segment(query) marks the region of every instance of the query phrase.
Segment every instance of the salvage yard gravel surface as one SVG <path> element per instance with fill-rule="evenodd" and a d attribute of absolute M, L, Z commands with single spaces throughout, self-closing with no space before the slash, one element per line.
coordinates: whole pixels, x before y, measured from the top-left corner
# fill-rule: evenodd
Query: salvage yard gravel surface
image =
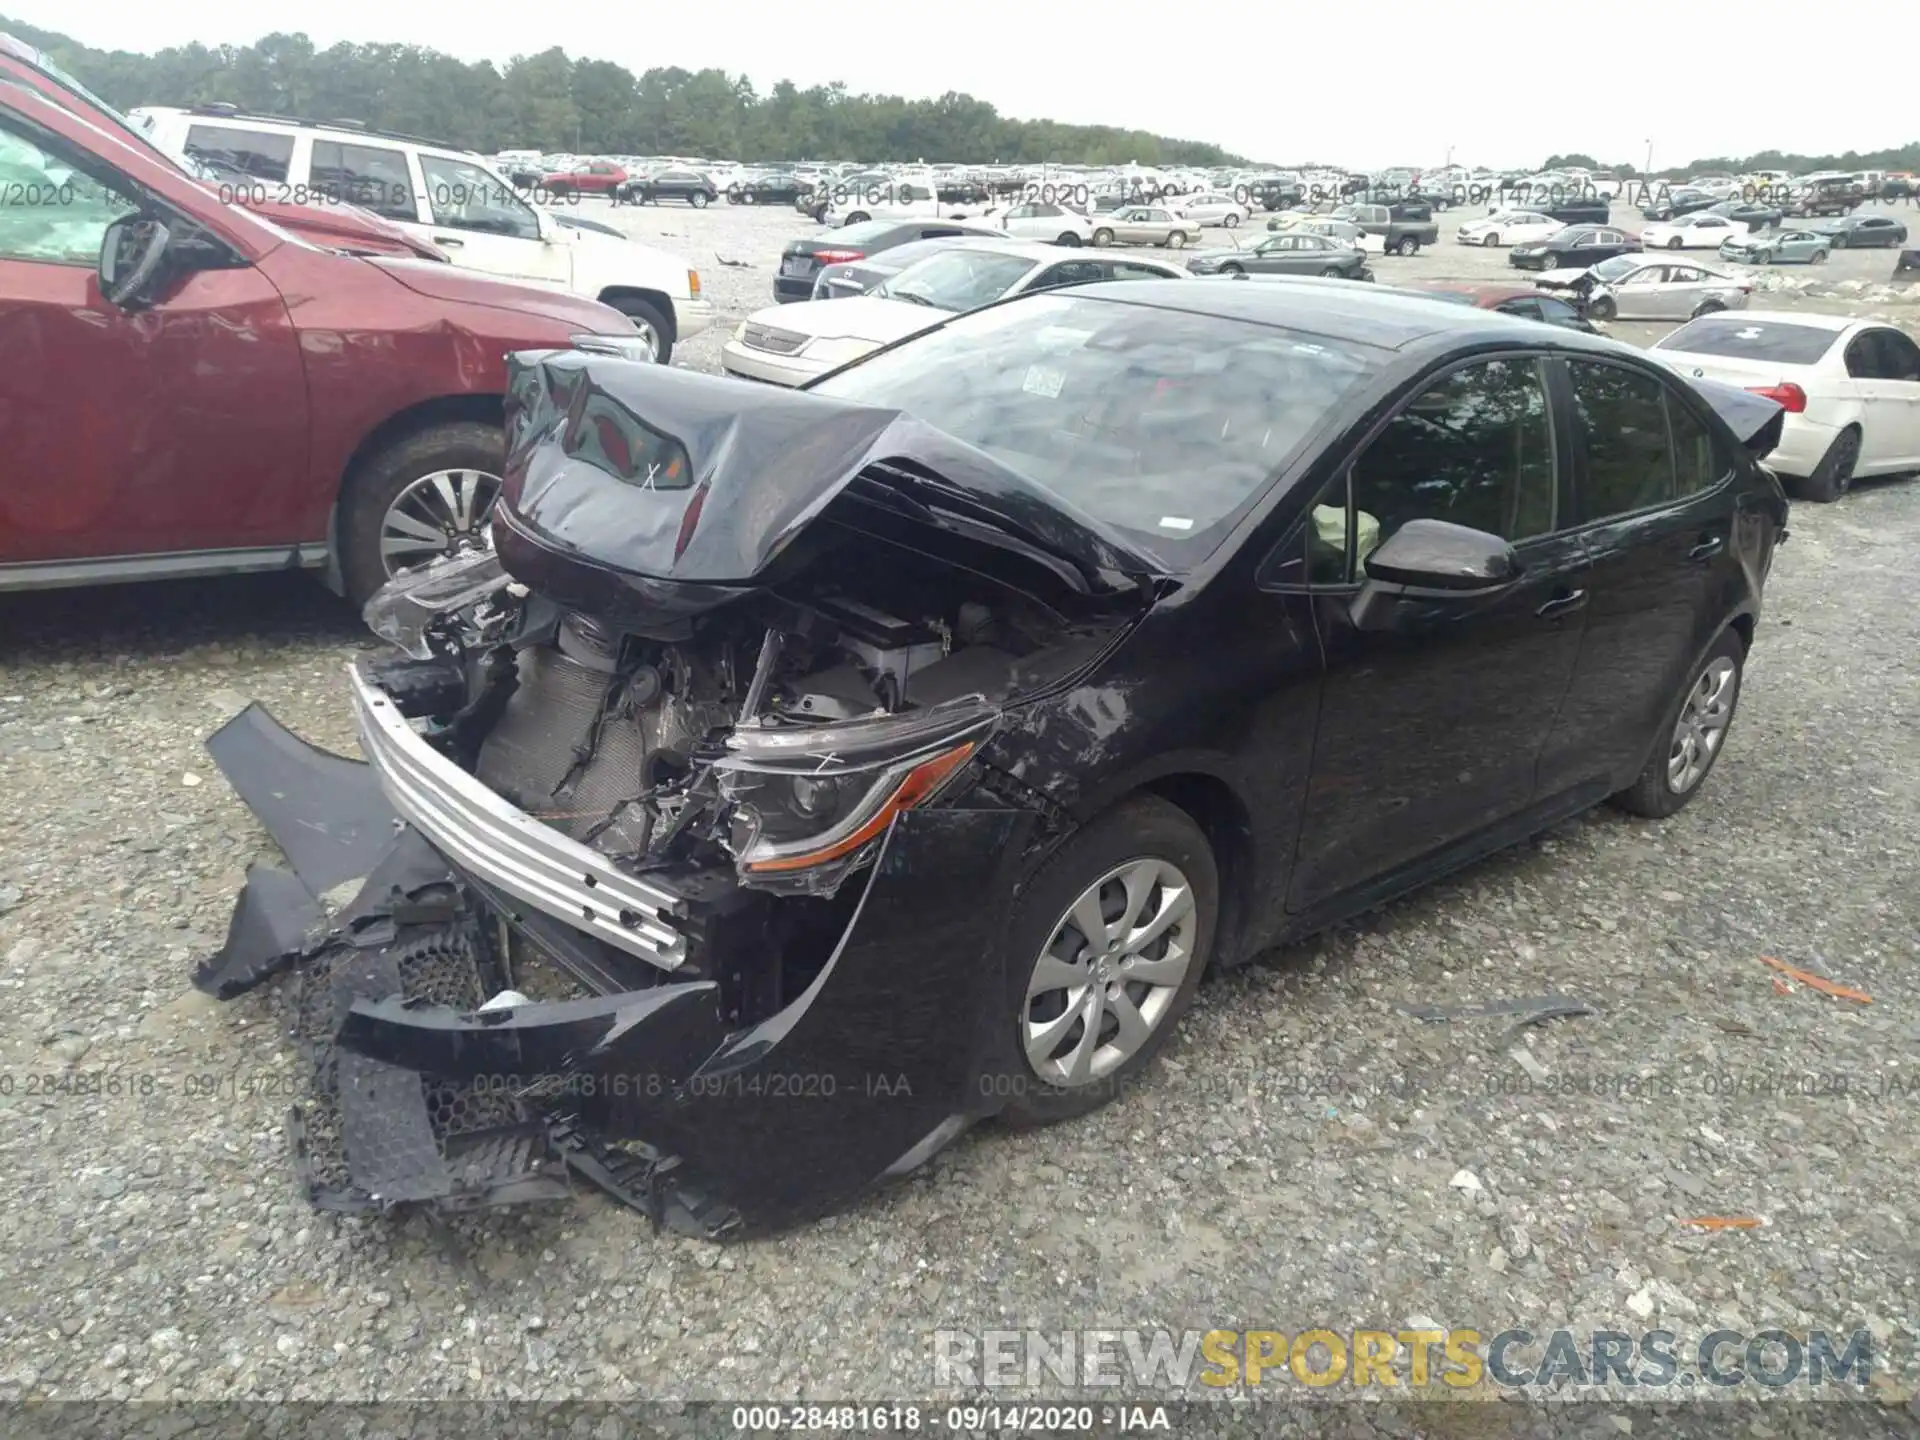
<path fill-rule="evenodd" d="M 726 1247 L 663 1236 L 607 1200 L 451 1222 L 315 1215 L 292 1186 L 284 1118 L 304 1091 L 276 986 L 224 1006 L 190 988 L 193 964 L 217 947 L 248 863 L 278 856 L 201 750 L 206 734 L 253 700 L 313 742 L 354 753 L 342 666 L 375 646 L 348 608 L 299 575 L 0 597 L 0 1267 L 7 1345 L 0 1398 L 932 1398 L 935 1330 L 1510 1328 L 1869 1330 L 1889 1358 L 1872 1389 L 1887 1418 L 1909 1418 L 1920 1312 L 1912 1202 L 1920 1161 L 1920 618 L 1920 485 L 1864 482 L 1841 505 L 1794 507 L 1725 757 L 1693 805 L 1664 825 L 1599 811 L 1331 933 L 1207 984 L 1162 1063 L 1122 1100 L 1084 1120 L 1041 1131 L 975 1130 L 917 1175 L 816 1224 Z M 708 371 L 736 321 L 767 301 L 778 242 L 810 228 L 804 217 L 722 208 L 612 212 L 634 234 L 686 254 L 726 318 L 674 358 Z M 1497 259 L 1443 247 L 1381 274 L 1492 275 Z M 1547 995 L 1591 1011 L 1530 1026 L 1469 1008 Z M 1823 282 L 1877 283 L 1892 257 L 1838 256 Z M 1871 999 L 1833 995 L 1762 957 Z M 1684 1223 L 1717 1216 L 1760 1222 L 1721 1230 Z"/>

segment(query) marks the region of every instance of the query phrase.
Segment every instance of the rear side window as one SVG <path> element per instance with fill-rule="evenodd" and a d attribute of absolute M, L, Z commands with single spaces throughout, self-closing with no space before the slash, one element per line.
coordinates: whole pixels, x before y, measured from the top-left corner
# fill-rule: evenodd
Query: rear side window
<path fill-rule="evenodd" d="M 316 140 L 312 149 L 310 185 L 330 200 L 356 205 L 391 219 L 415 223 L 419 220 L 418 205 L 405 153 L 396 149 Z"/>
<path fill-rule="evenodd" d="M 282 182 L 287 181 L 294 144 L 293 136 L 224 126 L 195 124 L 188 129 L 184 149 L 189 156 L 265 181 Z"/>
<path fill-rule="evenodd" d="M 1778 322 L 1759 322 L 1727 316 L 1710 316 L 1696 319 L 1663 339 L 1654 349 L 1801 365 L 1816 364 L 1834 344 L 1839 334 L 1832 329 Z"/>
<path fill-rule="evenodd" d="M 1580 509 L 1583 522 L 1632 513 L 1671 501 L 1675 492 L 1675 466 L 1670 444 L 1665 387 L 1654 377 L 1619 366 L 1574 361 L 1569 363 L 1579 445 L 1585 450 L 1586 466 Z"/>
<path fill-rule="evenodd" d="M 1713 488 L 1724 478 L 1730 468 L 1709 430 L 1669 391 L 1665 398 L 1668 413 L 1675 472 L 1675 498 L 1682 498 Z"/>

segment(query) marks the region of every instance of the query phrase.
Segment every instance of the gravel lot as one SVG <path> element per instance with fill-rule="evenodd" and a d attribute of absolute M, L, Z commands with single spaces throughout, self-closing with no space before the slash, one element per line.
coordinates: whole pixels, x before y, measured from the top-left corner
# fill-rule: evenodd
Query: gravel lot
<path fill-rule="evenodd" d="M 1920 553 L 1920 485 L 1864 484 L 1840 506 L 1796 508 L 1727 754 L 1696 804 L 1663 826 L 1596 813 L 1351 926 L 1208 985 L 1152 1084 L 1092 1119 L 1042 1133 L 975 1132 L 911 1181 L 788 1236 L 724 1248 L 662 1237 L 608 1202 L 441 1225 L 315 1216 L 292 1190 L 281 1121 L 298 1081 L 272 993 L 220 1007 L 189 988 L 191 964 L 218 944 L 247 863 L 275 853 L 200 749 L 206 733 L 255 698 L 313 741 L 352 750 L 340 666 L 368 644 L 349 610 L 300 576 L 0 598 L 0 1265 L 9 1338 L 0 1398 L 923 1398 L 935 1394 L 931 1334 L 936 1328 L 1402 1328 L 1420 1317 L 1472 1328 L 1867 1329 L 1898 1359 L 1872 1385 L 1882 1419 L 1910 1422 L 1920 1315 L 1912 1221 L 1920 1119 L 1920 694 L 1913 558 Z M 633 234 L 687 255 L 727 318 L 675 359 L 708 370 L 733 322 L 769 300 L 774 253 L 805 218 L 728 207 L 611 212 Z M 1881 293 L 1893 256 L 1840 252 L 1820 278 L 1827 297 L 1787 291 L 1783 302 L 1914 319 L 1917 305 Z M 1551 994 L 1582 998 L 1595 1012 L 1512 1035 L 1510 1018 L 1423 1023 L 1402 1010 Z M 1390 275 L 1506 276 L 1505 255 L 1452 245 L 1375 267 Z M 1870 1006 L 1777 985 L 1766 954 L 1870 993 Z M 1761 1228 L 1708 1234 L 1677 1222 L 1698 1215 L 1759 1217 Z M 1819 1433 L 1824 1426 L 1780 1414 L 1766 1434 Z"/>

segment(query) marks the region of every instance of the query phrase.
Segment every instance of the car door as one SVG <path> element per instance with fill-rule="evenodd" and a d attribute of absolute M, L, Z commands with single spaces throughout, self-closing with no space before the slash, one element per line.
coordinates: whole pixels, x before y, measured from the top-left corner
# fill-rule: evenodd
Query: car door
<path fill-rule="evenodd" d="M 1572 684 L 1542 758 L 1543 783 L 1559 789 L 1590 785 L 1604 791 L 1626 785 L 1637 775 L 1696 658 L 1723 626 L 1743 583 L 1734 544 L 1736 464 L 1701 417 L 1703 405 L 1682 383 L 1629 360 L 1568 359 L 1556 378 L 1573 450 L 1573 518 L 1591 559 L 1587 630 Z"/>
<path fill-rule="evenodd" d="M 1583 627 L 1584 547 L 1561 533 L 1563 443 L 1556 430 L 1542 362 L 1527 352 L 1468 362 L 1427 381 L 1381 425 L 1320 499 L 1310 519 L 1323 543 L 1314 607 L 1326 668 L 1302 831 L 1287 907 L 1302 912 L 1528 810 L 1536 795 L 1535 765 L 1573 672 Z M 1503 535 L 1513 542 L 1525 570 L 1515 586 L 1470 612 L 1393 632 L 1360 630 L 1351 611 L 1367 553 L 1415 517 L 1437 519 Z"/>
<path fill-rule="evenodd" d="M 224 239 L 147 191 L 136 159 L 125 169 L 103 158 L 98 133 L 36 96 L 24 95 L 0 107 L 0 410 L 0 570 L 9 565 L 238 550 L 280 550 L 323 537 L 295 532 L 306 495 L 309 419 L 305 376 L 298 336 L 279 290 Z M 195 266 L 161 283 L 146 308 L 126 311 L 104 299 L 96 270 L 109 224 L 140 212 L 164 214 L 177 239 L 201 245 Z M 205 209 L 217 225 L 222 209 L 207 195 Z"/>
<path fill-rule="evenodd" d="M 569 280 L 571 259 L 566 243 L 543 233 L 538 215 L 503 180 L 477 164 L 456 158 L 421 152 L 419 158 L 429 225 L 407 224 L 403 227 L 442 247 L 456 264 L 507 278 L 562 284 Z"/>
<path fill-rule="evenodd" d="M 1920 395 L 1920 353 L 1902 332 L 1878 326 L 1862 329 L 1848 343 L 1843 358 L 1854 392 L 1863 405 L 1861 450 L 1858 465 L 1860 472 L 1900 470 L 1920 463 L 1915 457 L 1920 448 L 1920 435 L 1914 434 L 1920 416 L 1915 397 Z"/>

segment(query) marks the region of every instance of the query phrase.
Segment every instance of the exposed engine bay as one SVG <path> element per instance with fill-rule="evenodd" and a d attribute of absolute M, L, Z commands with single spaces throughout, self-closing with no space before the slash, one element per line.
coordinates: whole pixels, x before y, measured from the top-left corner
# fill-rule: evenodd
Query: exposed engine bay
<path fill-rule="evenodd" d="M 863 856 L 864 842 L 814 864 L 755 870 L 754 857 L 794 859 L 811 838 L 836 847 L 880 814 L 887 769 L 845 763 L 871 745 L 883 759 L 897 734 L 909 741 L 922 732 L 885 723 L 925 718 L 931 734 L 990 717 L 1004 699 L 1066 675 L 1092 658 L 1116 629 L 1115 618 L 1071 621 L 1042 602 L 986 577 L 868 537 L 857 559 L 829 549 L 782 586 L 676 624 L 679 638 L 659 638 L 530 596 L 484 554 L 443 562 L 391 587 L 369 610 L 370 623 L 409 652 L 370 671 L 410 719 L 430 721 L 429 736 L 502 799 L 637 873 L 698 863 L 738 862 L 742 882 L 778 892 L 831 893 Z M 778 746 L 802 738 L 813 762 L 796 768 Z M 811 740 L 830 735 L 828 755 Z"/>

